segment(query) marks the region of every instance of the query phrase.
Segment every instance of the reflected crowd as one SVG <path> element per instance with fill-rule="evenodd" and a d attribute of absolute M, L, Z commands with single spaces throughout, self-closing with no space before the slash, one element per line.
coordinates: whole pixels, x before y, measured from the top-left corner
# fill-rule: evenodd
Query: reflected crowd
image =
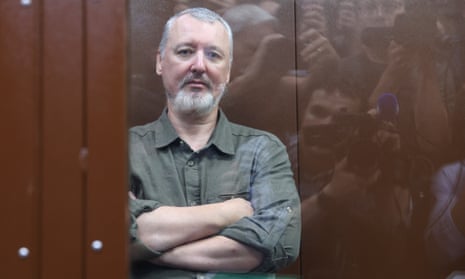
<path fill-rule="evenodd" d="M 465 5 L 463 0 L 232 0 L 225 1 L 205 0 L 175 0 L 168 3 L 172 13 L 193 6 L 207 7 L 221 14 L 230 25 L 234 35 L 234 61 L 229 85 L 221 106 L 231 121 L 275 133 L 286 146 L 292 163 L 301 199 L 302 213 L 302 237 L 300 278 L 444 278 L 455 270 L 465 270 Z"/>

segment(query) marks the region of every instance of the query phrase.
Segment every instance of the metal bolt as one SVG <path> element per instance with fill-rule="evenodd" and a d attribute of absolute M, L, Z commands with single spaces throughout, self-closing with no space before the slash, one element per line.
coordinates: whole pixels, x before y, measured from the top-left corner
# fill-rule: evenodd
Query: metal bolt
<path fill-rule="evenodd" d="M 32 0 L 20 0 L 21 4 L 21 5 L 26 6 L 28 6 L 32 4 Z"/>
<path fill-rule="evenodd" d="M 97 251 L 101 251 L 103 248 L 103 242 L 99 240 L 94 240 L 91 244 L 92 250 Z"/>
<path fill-rule="evenodd" d="M 18 254 L 20 258 L 27 258 L 29 255 L 30 254 L 30 250 L 26 247 L 21 247 L 20 249 L 19 247 Z"/>

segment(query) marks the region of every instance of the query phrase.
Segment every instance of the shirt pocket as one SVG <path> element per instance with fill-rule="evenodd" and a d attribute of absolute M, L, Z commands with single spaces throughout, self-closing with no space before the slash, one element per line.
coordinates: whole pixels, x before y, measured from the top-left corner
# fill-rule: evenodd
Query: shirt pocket
<path fill-rule="evenodd" d="M 209 176 L 204 186 L 203 195 L 207 203 L 222 202 L 230 199 L 237 198 L 242 198 L 246 200 L 251 200 L 250 182 L 250 178 L 246 175 L 244 175 L 239 172 L 227 172 L 220 175 Z"/>

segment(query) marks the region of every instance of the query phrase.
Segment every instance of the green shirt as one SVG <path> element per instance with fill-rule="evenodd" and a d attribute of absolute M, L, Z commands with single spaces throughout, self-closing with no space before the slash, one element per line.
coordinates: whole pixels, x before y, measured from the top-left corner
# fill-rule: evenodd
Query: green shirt
<path fill-rule="evenodd" d="M 285 146 L 272 134 L 229 122 L 224 114 L 220 110 L 217 125 L 207 145 L 196 153 L 180 139 L 169 120 L 166 109 L 157 121 L 145 125 L 131 128 L 129 134 L 130 189 L 138 199 L 130 201 L 130 211 L 132 220 L 144 212 L 150 211 L 163 205 L 174 206 L 190 206 L 220 202 L 236 197 L 241 197 L 250 201 L 254 209 L 254 216 L 245 217 L 222 230 L 219 234 L 255 248 L 264 254 L 264 259 L 256 272 L 272 272 L 289 264 L 297 258 L 299 252 L 301 228 L 300 217 L 300 202 Z M 133 278 L 189 278 L 194 272 L 174 270 L 135 260 L 133 267 Z M 137 226 L 132 221 L 131 234 L 132 242 L 137 242 Z"/>

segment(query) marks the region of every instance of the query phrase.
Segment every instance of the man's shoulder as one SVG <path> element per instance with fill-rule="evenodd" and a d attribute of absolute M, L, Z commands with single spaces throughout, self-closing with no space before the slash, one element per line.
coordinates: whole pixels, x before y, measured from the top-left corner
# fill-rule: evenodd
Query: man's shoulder
<path fill-rule="evenodd" d="M 147 135 L 149 133 L 154 133 L 157 129 L 158 123 L 157 125 L 158 120 L 156 120 L 145 124 L 137 125 L 129 128 L 128 133 L 129 131 L 130 136 L 134 136 L 143 137 Z"/>
<path fill-rule="evenodd" d="M 267 131 L 236 123 L 230 122 L 232 135 L 239 138 L 250 139 L 258 139 L 267 140 L 281 144 L 282 144 L 280 140 L 279 140 L 277 136 Z"/>

